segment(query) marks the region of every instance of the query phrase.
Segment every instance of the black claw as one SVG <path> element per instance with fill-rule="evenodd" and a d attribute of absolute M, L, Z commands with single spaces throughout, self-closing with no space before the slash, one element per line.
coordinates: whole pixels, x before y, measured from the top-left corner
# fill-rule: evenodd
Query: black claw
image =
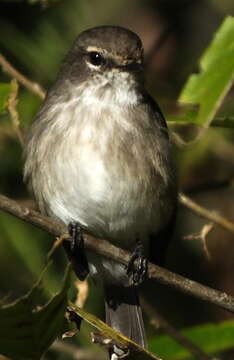
<path fill-rule="evenodd" d="M 68 230 L 70 237 L 70 238 L 63 242 L 64 247 L 66 252 L 69 259 L 72 263 L 74 270 L 77 276 L 80 280 L 84 280 L 85 279 L 89 272 L 89 268 L 88 263 L 85 252 L 84 245 L 84 240 L 83 236 L 82 229 L 79 223 L 75 222 L 71 222 L 68 226 Z"/>
<path fill-rule="evenodd" d="M 147 258 L 143 255 L 144 251 L 142 244 L 138 241 L 135 249 L 134 250 L 127 266 L 127 274 L 129 278 L 131 285 L 137 286 L 141 284 L 146 278 L 148 269 L 148 262 Z"/>
<path fill-rule="evenodd" d="M 84 249 L 84 240 L 83 236 L 82 229 L 79 223 L 71 222 L 68 226 L 68 231 L 71 238 L 70 239 L 70 243 L 71 251 L 74 252 L 75 247 L 77 247 L 82 250 Z"/>

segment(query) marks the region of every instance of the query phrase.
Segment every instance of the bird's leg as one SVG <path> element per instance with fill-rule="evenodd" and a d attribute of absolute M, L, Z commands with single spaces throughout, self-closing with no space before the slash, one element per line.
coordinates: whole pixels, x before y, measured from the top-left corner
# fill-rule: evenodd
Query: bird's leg
<path fill-rule="evenodd" d="M 132 254 L 128 264 L 127 267 L 127 274 L 129 277 L 131 285 L 137 286 L 141 284 L 145 279 L 147 275 L 148 265 L 148 261 L 146 257 L 144 255 L 144 249 L 142 244 L 138 239 L 136 245 L 136 246 Z"/>
<path fill-rule="evenodd" d="M 69 238 L 63 242 L 64 247 L 68 257 L 72 264 L 75 272 L 77 276 L 80 280 L 84 280 L 88 274 L 89 272 L 89 268 L 88 263 L 85 252 L 84 245 L 84 240 L 81 225 L 77 222 L 71 222 L 68 226 L 68 230 L 70 237 L 71 238 Z"/>
<path fill-rule="evenodd" d="M 84 249 L 84 241 L 83 236 L 82 229 L 79 223 L 77 222 L 70 222 L 68 225 L 68 230 L 70 237 L 70 244 L 71 252 L 74 252 L 76 247 L 83 251 Z"/>

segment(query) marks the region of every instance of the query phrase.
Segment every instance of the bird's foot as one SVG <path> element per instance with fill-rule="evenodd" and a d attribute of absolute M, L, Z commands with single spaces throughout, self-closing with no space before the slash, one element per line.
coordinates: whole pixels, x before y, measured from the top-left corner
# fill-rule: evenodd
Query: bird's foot
<path fill-rule="evenodd" d="M 140 285 L 146 278 L 148 269 L 148 261 L 146 257 L 144 255 L 144 250 L 142 245 L 140 241 L 137 241 L 136 247 L 135 248 L 132 254 L 128 264 L 127 267 L 127 274 L 129 278 L 131 285 L 136 286 Z"/>
<path fill-rule="evenodd" d="M 85 252 L 84 245 L 84 239 L 83 235 L 82 228 L 78 222 L 71 222 L 68 226 L 68 231 L 70 236 L 63 244 L 68 257 L 72 264 L 75 272 L 77 276 L 80 280 L 84 280 L 88 274 L 89 272 L 89 268 L 88 263 Z"/>
<path fill-rule="evenodd" d="M 70 242 L 71 252 L 74 252 L 75 248 L 79 248 L 80 251 L 84 251 L 84 241 L 83 234 L 81 226 L 78 222 L 70 222 L 68 225 L 68 232 L 70 236 Z"/>

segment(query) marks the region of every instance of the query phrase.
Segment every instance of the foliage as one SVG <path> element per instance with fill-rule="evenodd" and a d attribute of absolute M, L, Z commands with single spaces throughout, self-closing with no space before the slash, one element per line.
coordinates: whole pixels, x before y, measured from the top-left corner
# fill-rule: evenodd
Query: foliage
<path fill-rule="evenodd" d="M 179 101 L 186 103 L 199 104 L 199 109 L 194 120 L 193 121 L 200 125 L 208 127 L 209 126 L 223 101 L 223 100 L 233 83 L 234 77 L 234 59 L 233 55 L 234 49 L 234 22 L 232 17 L 227 17 L 218 31 L 215 35 L 214 39 L 203 55 L 200 61 L 200 70 L 198 74 L 193 74 L 188 80 L 180 96 Z M 187 116 L 187 121 L 189 121 L 191 117 Z"/>
<path fill-rule="evenodd" d="M 103 338 L 111 339 L 118 345 L 123 349 L 130 349 L 133 353 L 134 359 L 148 360 L 152 359 L 159 360 L 157 356 L 156 358 L 153 353 L 151 353 L 129 339 L 123 335 L 114 330 L 109 326 L 95 316 L 82 309 L 78 307 L 73 304 L 70 304 L 69 307 L 71 311 L 72 311 L 94 327 L 97 331 L 105 337 Z"/>
<path fill-rule="evenodd" d="M 182 330 L 182 334 L 184 335 L 194 343 L 206 352 L 214 354 L 219 351 L 227 349 L 233 347 L 234 325 L 234 320 L 229 320 L 221 323 L 211 324 L 205 324 Z M 152 352 L 156 353 L 160 356 L 165 360 L 169 360 L 192 359 L 191 355 L 188 350 L 183 347 L 167 336 L 161 336 L 157 338 L 152 338 L 149 342 L 149 347 Z"/>
<path fill-rule="evenodd" d="M 3 305 L 0 309 L 1 328 L 0 329 L 0 345 L 1 353 L 16 360 L 36 359 L 40 359 L 43 354 L 62 331 L 64 324 L 64 315 L 67 303 L 67 292 L 69 285 L 69 272 L 67 268 L 60 292 L 51 298 L 45 305 L 41 305 L 39 301 L 42 297 L 43 291 L 41 287 L 41 278 L 32 288 L 28 294 L 16 300 L 15 302 L 8 305 Z"/>

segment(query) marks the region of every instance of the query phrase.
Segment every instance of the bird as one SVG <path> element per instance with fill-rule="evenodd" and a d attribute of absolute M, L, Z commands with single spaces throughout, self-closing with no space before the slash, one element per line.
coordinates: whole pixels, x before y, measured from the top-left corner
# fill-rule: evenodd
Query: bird
<path fill-rule="evenodd" d="M 141 277 L 133 264 L 137 257 L 143 274 L 147 267 L 145 259 L 155 258 L 157 263 L 161 263 L 165 253 L 175 219 L 177 191 L 177 185 L 172 147 L 165 119 L 157 103 L 146 90 L 144 75 L 144 52 L 142 43 L 138 35 L 124 27 L 104 25 L 85 30 L 78 35 L 61 65 L 59 72 L 28 132 L 25 149 L 24 179 L 32 192 L 41 212 L 67 225 L 73 241 L 66 243 L 65 248 L 79 278 L 84 280 L 88 274 L 103 285 L 105 301 L 106 321 L 109 325 L 142 346 L 146 347 L 146 338 L 141 309 L 138 296 L 138 283 Z M 129 267 L 90 251 L 82 252 L 82 232 L 86 232 L 96 237 L 104 239 L 115 245 L 132 253 L 132 261 Z M 121 355 L 116 348 L 112 350 L 111 359 L 118 359 Z"/>

